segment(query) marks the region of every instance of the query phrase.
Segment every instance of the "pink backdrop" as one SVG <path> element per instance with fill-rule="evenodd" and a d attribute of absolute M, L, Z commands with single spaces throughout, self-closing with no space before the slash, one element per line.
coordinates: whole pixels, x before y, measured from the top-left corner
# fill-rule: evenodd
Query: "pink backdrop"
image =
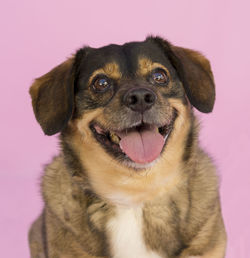
<path fill-rule="evenodd" d="M 0 110 L 1 114 L 0 175 L 0 243 L 1 257 L 29 257 L 27 238 L 27 231 L 31 223 L 41 211 L 42 205 L 39 190 L 39 178 L 43 167 L 58 151 L 57 138 L 44 136 L 34 118 L 28 93 L 28 89 L 33 79 L 45 73 L 61 62 L 78 48 L 85 44 L 96 47 L 111 43 L 122 43 L 133 40 L 143 40 L 147 34 L 158 34 L 179 45 L 200 50 L 211 60 L 217 87 L 217 99 L 213 114 L 200 115 L 203 127 L 201 137 L 202 144 L 215 158 L 221 179 L 221 196 L 223 213 L 229 238 L 228 245 L 227 258 L 250 258 L 250 171 L 249 167 L 250 151 L 250 95 L 249 78 L 250 56 L 249 52 L 250 40 L 249 27 L 250 23 L 249 14 L 250 6 L 249 1 L 217 0 L 139 1 L 133 0 L 113 1 L 49 0 L 38 1 L 30 0 L 9 0 L 1 2 L 0 11 L 0 35 L 1 79 Z"/>

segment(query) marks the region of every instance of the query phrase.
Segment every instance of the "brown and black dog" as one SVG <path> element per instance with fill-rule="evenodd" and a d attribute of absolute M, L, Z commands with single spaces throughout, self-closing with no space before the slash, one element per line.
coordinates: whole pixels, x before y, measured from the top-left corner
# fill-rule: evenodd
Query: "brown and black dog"
<path fill-rule="evenodd" d="M 213 258 L 221 258 L 225 256 L 226 236 L 221 212 L 216 171 L 210 157 L 198 145 L 198 123 L 193 112 L 193 107 L 204 113 L 212 112 L 215 98 L 215 87 L 209 61 L 201 54 L 193 50 L 177 47 L 158 37 L 149 37 L 143 42 L 132 42 L 121 45 L 110 45 L 100 48 L 85 47 L 77 51 L 75 55 L 35 81 L 30 89 L 34 113 L 45 134 L 52 135 L 60 132 L 61 153 L 45 168 L 41 186 L 45 206 L 41 215 L 33 224 L 30 230 L 29 238 L 32 257 L 70 258 L 77 257 L 150 258 L 188 258 L 192 257 Z"/>

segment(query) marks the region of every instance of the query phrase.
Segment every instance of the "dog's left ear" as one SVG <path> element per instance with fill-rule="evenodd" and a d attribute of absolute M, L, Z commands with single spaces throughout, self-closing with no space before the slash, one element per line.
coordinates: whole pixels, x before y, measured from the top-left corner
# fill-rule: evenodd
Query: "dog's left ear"
<path fill-rule="evenodd" d="M 35 81 L 30 88 L 30 94 L 32 98 L 32 104 L 35 115 L 37 120 L 41 126 L 43 130 L 46 135 L 52 135 L 60 131 L 64 128 L 71 117 L 73 112 L 74 102 L 74 68 L 73 70 L 74 56 L 56 67 L 46 74 L 35 80 Z"/>
<path fill-rule="evenodd" d="M 191 104 L 201 112 L 208 113 L 212 111 L 213 109 L 215 98 L 215 89 L 214 80 L 209 61 L 201 54 L 199 52 L 189 49 L 178 47 L 172 45 L 168 42 L 159 37 L 152 37 L 147 40 L 152 40 L 156 42 L 164 51 L 166 55 L 176 70 L 179 77 L 182 82 L 187 96 Z"/>

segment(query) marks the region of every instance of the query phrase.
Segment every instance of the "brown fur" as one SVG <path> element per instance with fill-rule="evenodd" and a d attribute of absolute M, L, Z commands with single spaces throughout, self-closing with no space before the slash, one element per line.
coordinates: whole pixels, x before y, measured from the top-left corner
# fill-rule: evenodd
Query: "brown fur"
<path fill-rule="evenodd" d="M 153 62 L 147 58 L 143 57 L 140 57 L 138 61 L 139 65 L 139 68 L 137 72 L 138 75 L 143 76 L 147 75 L 149 72 L 156 68 L 160 68 L 159 67 L 165 70 L 169 77 L 172 77 L 166 68 L 166 67 L 159 63 Z"/>
<path fill-rule="evenodd" d="M 212 111 L 215 99 L 215 93 L 214 80 L 209 61 L 201 54 L 199 52 L 189 49 L 174 46 L 169 44 L 165 41 L 160 38 L 156 38 L 157 42 L 166 50 L 171 61 L 177 70 L 180 77 L 183 83 L 187 96 L 192 104 L 192 105 L 196 107 L 199 111 L 207 113 Z"/>
<path fill-rule="evenodd" d="M 89 81 L 89 85 L 90 83 L 95 76 L 99 74 L 105 74 L 110 77 L 115 79 L 119 79 L 121 78 L 121 74 L 119 70 L 119 66 L 114 62 L 113 63 L 109 63 L 107 64 L 102 68 L 94 71 L 94 73 L 90 76 Z"/>
<path fill-rule="evenodd" d="M 105 106 L 80 112 L 80 97 L 76 98 L 75 108 L 78 115 L 73 118 L 70 101 L 66 96 L 68 91 L 65 80 L 71 81 L 69 73 L 74 74 L 74 66 L 71 59 L 35 81 L 30 90 L 34 111 L 38 120 L 45 132 L 50 132 L 62 131 L 61 137 L 62 151 L 46 168 L 42 180 L 42 192 L 45 205 L 43 213 L 32 225 L 29 237 L 31 253 L 31 257 L 71 258 L 76 257 L 112 257 L 112 247 L 110 243 L 110 233 L 107 227 L 108 221 L 116 216 L 117 205 L 124 205 L 129 207 L 142 206 L 143 230 L 143 238 L 148 249 L 157 252 L 162 257 L 171 258 L 208 257 L 223 258 L 225 253 L 226 236 L 221 213 L 218 189 L 218 181 L 214 165 L 208 155 L 199 147 L 198 138 L 199 129 L 190 104 L 186 102 L 186 97 L 169 97 L 165 105 L 159 93 L 158 97 L 165 114 L 172 114 L 174 109 L 177 113 L 177 117 L 166 147 L 158 161 L 151 168 L 135 170 L 131 167 L 122 165 L 120 161 L 106 152 L 94 137 L 89 125 L 94 120 L 110 129 L 112 122 L 119 124 L 119 114 L 115 117 L 120 105 L 117 99 L 113 100 L 113 113 Z M 209 85 L 213 80 L 209 62 L 197 52 L 171 46 L 174 55 L 181 59 L 185 75 L 190 91 L 187 96 L 192 105 L 201 105 L 201 109 L 211 108 L 214 100 L 207 100 L 208 96 L 214 99 L 213 86 Z M 58 114 L 50 109 L 56 108 L 44 89 L 49 87 L 46 83 L 59 85 L 61 81 L 54 78 L 59 73 L 63 83 L 60 89 L 56 86 L 52 92 L 63 95 L 62 101 L 65 105 L 62 111 L 67 116 L 68 121 L 65 127 L 62 113 Z M 138 62 L 139 66 L 135 74 L 139 76 L 144 76 L 157 67 L 161 67 L 171 76 L 168 67 L 141 56 Z M 89 78 L 89 85 L 96 74 L 104 73 L 121 81 L 122 74 L 117 63 L 109 61 L 105 66 L 94 71 Z M 168 90 L 181 91 L 182 85 L 171 82 Z M 49 121 L 51 118 L 60 125 L 55 125 Z M 46 95 L 46 101 L 42 98 L 42 94 Z M 193 72 L 197 65 L 199 71 Z M 196 73 L 193 77 L 187 73 Z M 161 112 L 160 106 L 155 111 Z M 202 77 L 197 78 L 196 72 Z M 191 101 L 188 95 L 192 95 Z"/>

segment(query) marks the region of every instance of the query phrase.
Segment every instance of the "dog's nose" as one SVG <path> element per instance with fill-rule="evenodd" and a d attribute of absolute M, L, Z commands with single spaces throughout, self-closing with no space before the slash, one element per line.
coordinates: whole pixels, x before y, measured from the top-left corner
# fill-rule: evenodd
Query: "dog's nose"
<path fill-rule="evenodd" d="M 136 89 L 132 89 L 125 93 L 123 100 L 124 104 L 128 107 L 134 111 L 143 113 L 145 111 L 151 108 L 154 104 L 157 98 L 155 93 L 151 90 L 144 88 L 138 88 Z"/>

